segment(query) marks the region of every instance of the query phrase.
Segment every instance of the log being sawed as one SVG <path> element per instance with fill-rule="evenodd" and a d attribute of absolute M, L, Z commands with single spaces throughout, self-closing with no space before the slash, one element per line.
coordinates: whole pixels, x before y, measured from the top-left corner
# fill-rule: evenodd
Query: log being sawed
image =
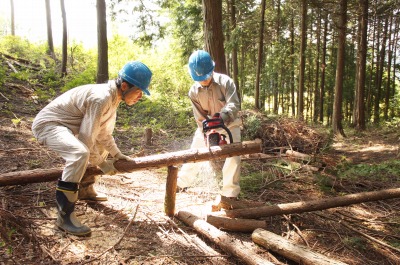
<path fill-rule="evenodd" d="M 218 146 L 207 148 L 192 149 L 180 151 L 135 158 L 131 161 L 120 160 L 115 162 L 114 165 L 119 172 L 129 172 L 146 169 L 173 166 L 178 166 L 185 163 L 194 162 L 198 162 L 212 160 L 219 158 L 223 158 L 261 152 L 262 150 L 261 140 L 238 143 L 233 143 L 228 145 Z M 61 177 L 63 169 L 41 169 L 13 172 L 6 173 L 0 175 L 0 186 L 15 185 L 52 181 L 56 180 Z M 101 170 L 96 167 L 88 167 L 86 171 L 85 175 L 98 175 L 102 174 Z"/>

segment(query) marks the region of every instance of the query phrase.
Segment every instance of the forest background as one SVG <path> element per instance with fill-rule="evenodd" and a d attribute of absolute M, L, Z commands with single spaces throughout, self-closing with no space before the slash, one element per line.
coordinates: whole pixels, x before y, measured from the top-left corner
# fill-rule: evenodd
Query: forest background
<path fill-rule="evenodd" d="M 79 8 L 79 4 L 68 3 L 66 10 L 64 1 L 56 2 L 46 0 L 39 3 L 45 6 L 47 41 L 31 42 L 37 36 L 31 31 L 31 36 L 19 36 L 18 12 L 22 8 L 14 9 L 16 0 L 10 0 L 9 15 L 1 19 L 1 51 L 15 57 L 26 57 L 23 53 L 28 53 L 31 60 L 42 66 L 47 75 L 43 90 L 37 91 L 38 98 L 45 100 L 54 96 L 59 87 L 64 91 L 77 85 L 104 81 L 114 76 L 127 60 L 142 60 L 155 72 L 152 84 L 153 97 L 145 100 L 160 101 L 160 109 L 170 109 L 173 120 L 184 123 L 174 111 L 183 110 L 186 115 L 189 106 L 186 95 L 191 82 L 187 73 L 187 60 L 191 52 L 197 49 L 207 49 L 216 61 L 216 70 L 232 76 L 240 92 L 244 109 L 253 108 L 272 114 L 282 114 L 326 125 L 336 134 L 344 135 L 342 123 L 364 130 L 367 125 L 396 121 L 399 113 L 398 101 L 399 15 L 398 1 L 353 1 L 343 0 L 330 2 L 322 1 L 237 1 L 233 0 L 221 1 L 155 1 L 90 1 L 86 16 L 76 17 L 74 8 Z M 84 35 L 97 37 L 97 47 L 87 48 L 67 26 L 73 23 L 81 26 Z M 87 21 L 92 20 L 95 9 L 97 17 L 97 27 L 89 30 Z M 61 18 L 52 16 L 54 8 L 60 9 Z M 56 21 L 61 28 L 55 28 L 52 21 Z M 57 32 L 58 40 L 54 41 L 53 32 Z M 42 57 L 45 50 L 49 57 Z M 155 125 L 161 121 L 150 121 Z M 4 84 L 4 74 L 0 79 Z M 27 5 L 27 9 L 35 7 Z"/>

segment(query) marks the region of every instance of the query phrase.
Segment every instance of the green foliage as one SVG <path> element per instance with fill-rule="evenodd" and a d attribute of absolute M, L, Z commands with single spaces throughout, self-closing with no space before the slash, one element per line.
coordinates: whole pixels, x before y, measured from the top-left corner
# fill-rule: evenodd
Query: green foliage
<path fill-rule="evenodd" d="M 365 239 L 364 238 L 356 237 L 345 237 L 343 240 L 344 245 L 355 248 L 361 250 L 365 250 L 366 248 L 367 243 Z"/>
<path fill-rule="evenodd" d="M 246 130 L 244 130 L 243 135 L 243 140 L 253 140 L 259 137 L 259 130 L 261 129 L 262 121 L 259 116 L 254 115 L 253 116 L 249 116 L 245 121 L 245 126 Z"/>
<path fill-rule="evenodd" d="M 345 179 L 355 180 L 359 179 L 368 180 L 394 181 L 400 181 L 400 161 L 396 159 L 388 160 L 379 164 L 350 164 L 344 161 L 339 167 L 337 174 L 340 178 Z"/>

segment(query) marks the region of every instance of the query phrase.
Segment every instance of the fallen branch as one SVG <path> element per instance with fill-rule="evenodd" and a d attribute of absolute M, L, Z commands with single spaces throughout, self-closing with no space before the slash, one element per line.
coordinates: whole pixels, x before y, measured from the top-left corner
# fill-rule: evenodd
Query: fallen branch
<path fill-rule="evenodd" d="M 179 219 L 186 224 L 194 228 L 198 232 L 205 236 L 220 247 L 224 251 L 231 254 L 249 264 L 256 264 L 271 265 L 274 264 L 264 259 L 251 250 L 245 247 L 242 242 L 236 239 L 231 237 L 226 233 L 220 230 L 209 224 L 195 215 L 185 211 L 179 211 L 176 216 Z"/>
<path fill-rule="evenodd" d="M 261 151 L 261 141 L 252 141 L 250 142 L 236 143 L 220 146 L 215 146 L 208 148 L 193 149 L 181 151 L 135 158 L 131 161 L 121 160 L 116 161 L 114 165 L 119 172 L 129 172 L 146 169 L 155 168 L 167 167 L 172 165 L 177 166 L 184 163 L 214 160 L 217 158 L 223 158 L 242 155 L 242 154 L 257 153 Z M 54 181 L 61 177 L 63 169 L 37 169 L 35 170 L 31 170 L 5 173 L 0 175 L 0 186 L 13 185 L 17 185 L 50 181 Z M 98 175 L 102 174 L 101 170 L 96 167 L 88 167 L 84 176 Z"/>
<path fill-rule="evenodd" d="M 309 265 L 344 265 L 347 264 L 327 257 L 319 253 L 314 252 L 306 246 L 295 244 L 291 242 L 280 236 L 268 231 L 261 229 L 256 229 L 252 234 L 252 240 L 256 243 L 283 256 L 300 264 Z"/>
<path fill-rule="evenodd" d="M 389 199 L 398 198 L 400 197 L 400 188 L 396 188 L 392 189 L 388 189 L 379 191 L 367 192 L 345 195 L 340 197 L 336 197 L 317 200 L 309 201 L 303 201 L 269 206 L 265 206 L 254 208 L 231 210 L 226 210 L 225 212 L 228 217 L 235 218 L 255 218 L 272 216 L 286 214 L 307 212 L 328 209 L 328 208 L 341 207 L 359 203 Z"/>

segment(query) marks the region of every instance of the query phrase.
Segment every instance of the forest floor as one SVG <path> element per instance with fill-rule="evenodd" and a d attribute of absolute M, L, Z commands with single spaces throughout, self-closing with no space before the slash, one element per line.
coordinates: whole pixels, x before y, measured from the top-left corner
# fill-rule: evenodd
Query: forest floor
<path fill-rule="evenodd" d="M 246 264 L 230 253 L 226 253 L 217 245 L 177 219 L 167 217 L 164 213 L 164 201 L 167 169 L 161 168 L 101 177 L 96 188 L 108 196 L 108 201 L 99 203 L 78 202 L 76 211 L 80 220 L 92 228 L 92 235 L 88 237 L 77 237 L 63 233 L 56 228 L 55 182 L 50 182 L 0 187 L 0 264 L 193 264 Z M 336 139 L 315 155 L 316 165 L 321 169 L 317 172 L 306 171 L 302 168 L 290 170 L 268 160 L 243 160 L 241 199 L 271 204 L 294 202 L 331 197 L 354 193 L 400 187 L 399 175 L 385 173 L 385 178 L 343 178 L 335 174 L 340 168 L 360 165 L 360 170 L 398 158 L 399 154 L 398 142 L 400 134 L 397 129 L 383 131 L 375 129 L 361 134 L 354 134 L 342 139 Z M 400 199 L 392 199 L 381 201 L 364 203 L 318 211 L 265 218 L 268 230 L 331 258 L 353 265 L 380 264 L 400 264 Z M 53 153 L 37 144 L 30 130 L 32 119 L 41 107 L 34 103 L 29 91 L 21 92 L 18 88 L 9 86 L 9 94 L 0 94 L 0 174 L 15 171 L 63 167 L 63 161 Z M 176 212 L 183 210 L 194 211 L 201 217 L 210 212 L 212 203 L 218 194 L 218 180 L 210 179 L 208 173 L 199 181 L 197 186 L 176 196 Z M 188 149 L 190 142 L 190 135 L 184 140 L 156 133 L 152 147 L 141 146 L 144 155 Z M 251 233 L 228 232 L 229 235 L 240 240 L 243 248 L 251 249 L 265 259 L 277 264 L 298 264 L 251 242 Z M 132 147 L 123 142 L 125 131 L 116 128 L 116 142 L 125 153 L 129 153 Z M 390 248 L 378 242 L 390 243 Z M 278 150 L 280 143 L 274 142 Z M 373 241 L 364 235 L 377 239 Z M 286 125 L 280 123 L 284 130 Z"/>

